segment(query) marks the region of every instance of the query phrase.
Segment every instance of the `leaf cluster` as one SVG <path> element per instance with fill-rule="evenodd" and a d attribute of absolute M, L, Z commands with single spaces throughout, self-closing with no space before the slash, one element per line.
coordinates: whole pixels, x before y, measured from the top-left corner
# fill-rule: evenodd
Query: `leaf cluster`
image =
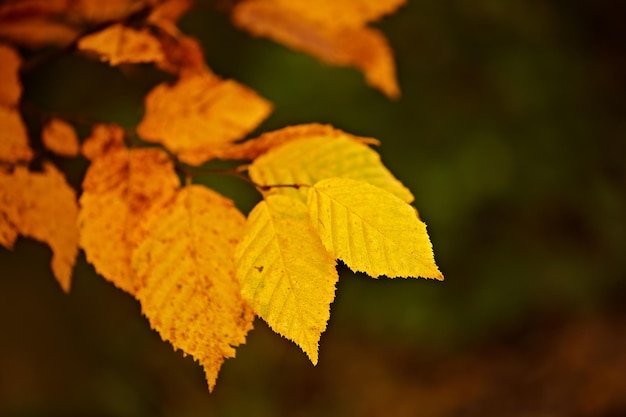
<path fill-rule="evenodd" d="M 275 331 L 299 345 L 315 365 L 318 359 L 318 343 L 327 323 L 338 277 L 335 265 L 339 259 L 354 271 L 362 271 L 371 276 L 443 278 L 435 263 L 426 227 L 411 204 L 413 196 L 387 169 L 371 146 L 377 140 L 354 136 L 326 125 L 311 124 L 288 127 L 241 141 L 271 113 L 272 104 L 239 82 L 218 77 L 206 64 L 199 41 L 179 31 L 175 22 L 193 6 L 190 0 L 40 1 L 7 2 L 0 6 L 0 112 L 0 244 L 10 249 L 19 235 L 43 241 L 53 249 L 52 269 L 62 289 L 70 291 L 73 265 L 80 248 L 100 275 L 137 299 L 152 327 L 176 348 L 194 357 L 203 367 L 211 390 L 224 359 L 235 355 L 235 347 L 244 343 L 256 315 L 265 320 Z M 50 116 L 40 133 L 46 152 L 69 158 L 82 157 L 90 161 L 78 198 L 62 173 L 45 157 L 42 171 L 33 165 L 34 152 L 22 118 L 20 71 L 27 70 L 29 63 L 23 63 L 17 47 L 39 48 L 53 44 L 57 51 L 92 55 L 112 66 L 148 63 L 175 76 L 176 82 L 159 84 L 145 96 L 145 116 L 132 133 L 115 124 L 93 123 L 88 138 L 79 139 L 71 120 Z M 243 0 L 229 10 L 234 24 L 254 35 L 268 37 L 334 65 L 350 65 L 362 70 L 368 83 L 393 98 L 399 94 L 391 51 L 382 34 L 366 24 L 396 10 L 403 1 L 353 0 L 349 2 L 322 1 L 313 8 L 306 1 L 268 0 Z M 263 198 L 246 218 L 229 199 L 206 187 L 190 183 L 194 168 L 214 159 L 237 161 L 240 165 L 230 173 L 254 184 Z M 144 145 L 128 145 L 131 134 L 137 134 Z M 189 180 L 183 185 L 179 173 L 183 171 Z"/>

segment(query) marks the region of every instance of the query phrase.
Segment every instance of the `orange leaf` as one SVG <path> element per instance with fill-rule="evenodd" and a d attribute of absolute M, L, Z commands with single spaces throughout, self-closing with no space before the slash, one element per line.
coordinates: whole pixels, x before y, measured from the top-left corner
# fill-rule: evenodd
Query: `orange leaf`
<path fill-rule="evenodd" d="M 228 147 L 215 149 L 213 158 L 236 160 L 253 160 L 270 150 L 288 142 L 299 139 L 314 136 L 323 136 L 329 138 L 344 137 L 345 133 L 329 125 L 325 125 L 314 123 L 300 125 L 290 126 L 274 131 L 265 133 L 255 139 L 251 139 L 241 143 L 234 144 Z M 368 144 L 379 144 L 378 140 L 370 138 L 351 136 L 352 139 Z"/>
<path fill-rule="evenodd" d="M 187 354 L 191 354 L 204 368 L 209 387 L 212 391 L 223 360 L 236 354 L 233 347 L 244 343 L 247 332 L 251 329 L 254 315 L 250 307 L 242 299 L 240 286 L 236 278 L 233 259 L 236 245 L 242 235 L 245 218 L 229 200 L 203 186 L 193 185 L 182 189 L 165 205 L 151 213 L 143 228 L 144 234 L 133 256 L 133 265 L 142 285 L 137 297 L 141 303 L 143 312 L 162 337 Z"/>
<path fill-rule="evenodd" d="M 4 162 L 13 163 L 20 161 L 27 161 L 31 160 L 33 155 L 28 143 L 28 139 L 27 132 L 21 117 L 16 107 L 19 101 L 21 95 L 22 89 L 18 73 L 21 62 L 20 57 L 14 49 L 8 46 L 0 44 L 0 95 L 0 161 Z"/>
<path fill-rule="evenodd" d="M 69 14 L 80 20 L 84 20 L 95 23 L 104 22 L 118 21 L 148 5 L 153 0 L 73 0 L 69 2 Z"/>
<path fill-rule="evenodd" d="M 18 54 L 14 49 L 8 46 L 0 44 L 0 61 L 2 64 L 0 67 L 0 105 L 9 106 L 14 106 L 18 103 L 22 90 L 21 84 L 18 73 L 21 62 L 20 56 Z"/>
<path fill-rule="evenodd" d="M 79 226 L 81 247 L 85 252 L 88 261 L 93 264 L 97 272 L 123 290 L 135 295 L 139 287 L 131 268 L 131 253 L 135 246 L 137 228 L 146 212 L 154 206 L 161 204 L 173 196 L 180 183 L 171 161 L 163 151 L 156 149 L 145 149 L 129 150 L 125 148 L 115 148 L 107 153 L 95 158 L 87 171 L 83 183 L 83 193 L 80 199 Z"/>
<path fill-rule="evenodd" d="M 164 59 L 164 55 L 159 41 L 146 29 L 137 30 L 126 27 L 120 24 L 115 24 L 101 31 L 82 38 L 78 43 L 78 49 L 85 51 L 89 51 L 94 52 L 100 55 L 103 61 L 107 61 L 113 66 L 125 63 L 136 63 L 157 62 Z"/>
<path fill-rule="evenodd" d="M 78 233 L 76 221 L 78 211 L 75 192 L 67 183 L 62 173 L 53 166 L 45 163 L 43 173 L 30 172 L 24 167 L 16 167 L 14 173 L 0 172 L 0 244 L 8 248 L 12 246 L 18 234 L 47 243 L 53 251 L 51 266 L 54 274 L 64 291 L 69 292 L 72 271 L 78 251 Z"/>
<path fill-rule="evenodd" d="M 243 137 L 257 126 L 271 112 L 271 104 L 250 89 L 232 80 L 223 80 L 207 71 L 200 74 L 193 74 L 182 77 L 175 85 L 160 84 L 146 96 L 146 112 L 143 119 L 137 128 L 138 134 L 147 141 L 161 143 L 178 156 L 180 160 L 193 165 L 201 164 L 212 157 L 215 149 L 227 146 L 232 142 Z"/>
<path fill-rule="evenodd" d="M 29 161 L 33 158 L 33 153 L 28 144 L 28 138 L 25 126 L 20 115 L 16 109 L 3 106 L 0 105 L 0 161 L 11 163 L 22 161 Z"/>
<path fill-rule="evenodd" d="M 330 0 L 321 1 L 312 7 L 300 1 L 290 2 L 279 0 L 243 0 L 233 9 L 232 17 L 235 24 L 256 36 L 268 37 L 289 47 L 309 54 L 329 64 L 341 66 L 353 66 L 362 71 L 369 85 L 378 89 L 391 98 L 397 98 L 399 94 L 392 51 L 385 37 L 377 30 L 363 26 L 368 21 L 374 20 L 396 9 L 403 2 L 395 0 L 375 2 L 366 0 L 355 0 L 348 2 L 338 2 Z"/>
<path fill-rule="evenodd" d="M 69 6 L 68 0 L 13 0 L 0 3 L 0 19 L 5 20 L 12 20 L 23 16 L 46 15 L 61 13 L 67 10 Z"/>
<path fill-rule="evenodd" d="M 0 38 L 8 39 L 17 44 L 33 48 L 49 45 L 69 45 L 78 35 L 79 31 L 72 26 L 43 17 L 36 16 L 30 17 L 26 16 L 8 20 L 0 19 Z"/>
<path fill-rule="evenodd" d="M 250 179 L 260 185 L 285 184 L 294 184 L 311 185 L 325 178 L 344 177 L 365 181 L 391 192 L 406 202 L 413 202 L 413 195 L 382 163 L 379 154 L 365 144 L 363 139 L 338 130 L 332 130 L 330 134 L 319 134 L 313 129 L 309 132 L 305 129 L 301 129 L 300 135 L 256 158 L 248 168 Z M 306 200 L 308 193 L 308 187 L 302 187 L 298 190 L 291 187 L 276 187 L 263 191 L 264 195 L 279 193 Z M 278 135 L 285 129 L 271 133 Z"/>
<path fill-rule="evenodd" d="M 349 0 L 345 1 L 325 0 L 316 0 L 315 7 L 311 7 L 311 0 L 262 0 L 266 3 L 270 3 L 277 8 L 287 10 L 291 13 L 302 16 L 326 26 L 345 27 L 358 27 L 370 22 L 378 20 L 385 15 L 393 13 L 407 1 L 405 0 Z"/>
<path fill-rule="evenodd" d="M 190 9 L 193 4 L 192 0 L 165 0 L 157 5 L 152 11 L 146 20 L 153 25 L 157 26 L 162 30 L 157 33 L 164 55 L 164 59 L 156 63 L 159 68 L 165 71 L 180 75 L 184 72 L 201 72 L 209 70 L 205 63 L 203 49 L 199 42 L 194 38 L 182 34 L 178 29 L 175 22 Z"/>
<path fill-rule="evenodd" d="M 54 118 L 50 122 L 45 125 L 42 132 L 42 140 L 45 147 L 56 154 L 69 157 L 78 155 L 79 149 L 79 142 L 77 134 L 72 125 L 60 119 Z"/>
<path fill-rule="evenodd" d="M 435 263 L 432 247 L 425 225 L 418 217 L 417 212 L 413 207 L 389 192 L 366 182 L 348 178 L 335 177 L 322 180 L 309 189 L 307 204 L 309 208 L 311 223 L 318 232 L 323 244 L 332 255 L 343 262 L 354 271 L 362 271 L 373 277 L 384 275 L 391 277 L 422 277 L 443 280 L 443 276 Z"/>
<path fill-rule="evenodd" d="M 180 35 L 175 37 L 171 37 L 163 34 L 160 38 L 161 44 L 165 55 L 165 59 L 155 64 L 161 69 L 183 77 L 192 73 L 201 74 L 210 71 L 206 65 L 202 48 L 199 42 L 194 38 L 187 36 Z"/>
<path fill-rule="evenodd" d="M 108 152 L 114 149 L 124 148 L 124 131 L 122 127 L 116 124 L 97 124 L 93 126 L 91 134 L 83 143 L 81 148 L 81 152 L 85 158 L 91 160 Z"/>
<path fill-rule="evenodd" d="M 177 35 L 179 32 L 174 23 L 181 18 L 191 7 L 193 4 L 193 0 L 164 0 L 157 4 L 153 9 L 147 19 L 148 22 L 159 27 L 169 34 L 173 36 Z"/>

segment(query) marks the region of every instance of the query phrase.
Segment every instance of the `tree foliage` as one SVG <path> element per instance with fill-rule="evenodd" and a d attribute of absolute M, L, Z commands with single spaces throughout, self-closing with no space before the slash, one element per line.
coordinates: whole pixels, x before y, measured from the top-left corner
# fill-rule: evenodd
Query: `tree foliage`
<path fill-rule="evenodd" d="M 359 137 L 319 124 L 291 126 L 243 141 L 270 113 L 273 105 L 248 87 L 214 74 L 205 62 L 199 42 L 178 30 L 176 21 L 193 6 L 189 0 L 6 1 L 0 8 L 0 147 L 0 244 L 10 249 L 19 234 L 45 242 L 53 249 L 52 270 L 63 290 L 70 291 L 72 270 L 79 248 L 100 275 L 141 302 L 142 311 L 161 337 L 202 364 L 211 390 L 224 359 L 235 355 L 235 347 L 244 343 L 256 314 L 267 322 L 273 330 L 298 344 L 314 364 L 318 361 L 318 342 L 328 320 L 337 282 L 336 259 L 371 276 L 443 278 L 436 265 L 426 227 L 411 204 L 413 195 L 383 164 L 372 146 L 379 143 L 375 139 Z M 175 76 L 175 82 L 158 84 L 146 95 L 144 119 L 132 130 L 114 124 L 92 123 L 90 135 L 80 141 L 72 120 L 50 116 L 37 138 L 28 135 L 22 117 L 20 72 L 32 63 L 21 61 L 20 48 L 38 49 L 53 45 L 57 52 L 92 55 L 111 66 L 147 63 Z M 362 70 L 368 83 L 393 99 L 399 95 L 391 50 L 382 34 L 366 25 L 399 8 L 402 0 L 352 0 L 348 2 L 321 1 L 314 8 L 304 1 L 270 0 L 242 0 L 229 10 L 234 24 L 256 36 L 265 36 L 335 65 L 350 65 Z M 241 164 L 229 173 L 254 184 L 263 197 L 246 218 L 231 200 L 206 187 L 192 184 L 195 168 L 214 159 L 237 161 Z M 90 162 L 78 198 L 60 170 L 51 163 L 51 154 L 77 158 L 79 153 Z"/>

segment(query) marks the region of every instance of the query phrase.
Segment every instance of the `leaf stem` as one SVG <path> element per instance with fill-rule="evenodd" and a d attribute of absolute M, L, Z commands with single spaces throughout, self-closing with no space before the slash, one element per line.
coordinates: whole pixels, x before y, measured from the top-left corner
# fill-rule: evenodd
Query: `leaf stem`
<path fill-rule="evenodd" d="M 305 187 L 311 187 L 310 184 L 291 183 L 289 184 L 259 184 L 250 179 L 248 175 L 242 173 L 247 170 L 248 165 L 242 165 L 232 168 L 221 169 L 219 168 L 190 168 L 176 161 L 176 170 L 183 176 L 187 178 L 191 177 L 192 178 L 199 175 L 229 175 L 240 179 L 252 185 L 260 191 L 268 191 L 273 188 L 290 188 L 299 189 Z"/>

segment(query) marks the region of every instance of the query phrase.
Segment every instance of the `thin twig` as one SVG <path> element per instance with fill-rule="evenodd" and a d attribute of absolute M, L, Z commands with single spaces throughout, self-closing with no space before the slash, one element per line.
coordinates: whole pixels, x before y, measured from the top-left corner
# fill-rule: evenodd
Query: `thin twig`
<path fill-rule="evenodd" d="M 200 175 L 229 175 L 240 179 L 252 185 L 261 191 L 268 191 L 273 188 L 290 188 L 299 189 L 305 187 L 309 187 L 312 185 L 306 184 L 293 183 L 287 184 L 259 184 L 250 179 L 248 175 L 241 173 L 247 169 L 247 165 L 238 166 L 233 168 L 222 169 L 216 168 L 191 168 L 184 166 L 180 163 L 176 163 L 176 170 L 183 176 L 188 177 L 192 177 Z"/>

